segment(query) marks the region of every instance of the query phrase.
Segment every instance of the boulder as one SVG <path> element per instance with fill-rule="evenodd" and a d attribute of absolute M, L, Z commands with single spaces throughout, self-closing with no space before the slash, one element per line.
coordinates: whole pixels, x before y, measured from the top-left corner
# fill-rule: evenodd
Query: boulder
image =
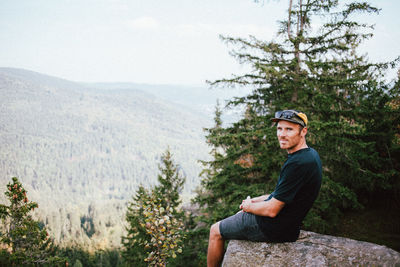
<path fill-rule="evenodd" d="M 242 267 L 281 266 L 308 266 L 306 267 L 316 266 L 400 266 L 400 253 L 381 245 L 344 238 L 318 234 L 313 232 L 301 231 L 299 239 L 295 242 L 281 243 L 277 243 L 255 242 L 239 240 L 231 240 L 227 248 L 222 266 L 225 267 Z"/>

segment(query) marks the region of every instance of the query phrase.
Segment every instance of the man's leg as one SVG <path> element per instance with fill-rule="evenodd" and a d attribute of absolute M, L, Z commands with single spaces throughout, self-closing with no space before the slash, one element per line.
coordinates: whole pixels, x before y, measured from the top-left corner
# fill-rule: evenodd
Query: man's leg
<path fill-rule="evenodd" d="M 224 252 L 224 241 L 225 241 L 222 237 L 220 233 L 219 226 L 220 222 L 216 222 L 218 223 L 213 224 L 210 229 L 209 241 L 207 259 L 207 266 L 210 267 L 216 267 L 220 266 L 221 263 L 223 258 Z"/>

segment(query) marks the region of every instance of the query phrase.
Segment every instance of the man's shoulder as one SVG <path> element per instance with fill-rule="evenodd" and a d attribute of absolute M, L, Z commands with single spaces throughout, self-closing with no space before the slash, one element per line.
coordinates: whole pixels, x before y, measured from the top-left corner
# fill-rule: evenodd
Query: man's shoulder
<path fill-rule="evenodd" d="M 309 165 L 320 164 L 320 159 L 319 155 L 317 151 L 311 147 L 309 147 L 300 150 L 296 152 L 290 157 L 286 163 L 289 165 Z"/>
<path fill-rule="evenodd" d="M 308 147 L 303 149 L 302 149 L 294 153 L 292 153 L 294 154 L 290 157 L 296 160 L 301 159 L 306 159 L 304 160 L 318 158 L 319 160 L 319 155 L 317 151 L 313 148 L 312 147 Z"/>

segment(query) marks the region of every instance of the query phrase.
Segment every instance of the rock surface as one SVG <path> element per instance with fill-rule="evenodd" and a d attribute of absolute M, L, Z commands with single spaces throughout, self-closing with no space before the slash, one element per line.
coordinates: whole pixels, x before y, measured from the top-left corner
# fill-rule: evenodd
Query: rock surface
<path fill-rule="evenodd" d="M 400 253 L 384 246 L 366 242 L 358 241 L 346 238 L 323 235 L 311 232 L 302 231 L 298 240 L 292 243 L 275 243 L 254 242 L 238 240 L 231 240 L 227 248 L 222 267 L 239 267 L 243 266 L 248 267 L 275 266 L 305 266 L 309 267 L 314 266 L 400 266 Z"/>

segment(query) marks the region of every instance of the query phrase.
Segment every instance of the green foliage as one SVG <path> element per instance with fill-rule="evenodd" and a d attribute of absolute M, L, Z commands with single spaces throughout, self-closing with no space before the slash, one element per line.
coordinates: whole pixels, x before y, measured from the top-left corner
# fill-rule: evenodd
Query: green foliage
<path fill-rule="evenodd" d="M 227 128 L 222 128 L 217 122 L 214 127 L 205 130 L 209 132 L 207 139 L 211 148 L 214 159 L 208 162 L 204 161 L 204 167 L 202 185 L 195 200 L 201 206 L 205 208 L 202 211 L 204 215 L 202 219 L 209 225 L 214 222 L 231 215 L 238 211 L 239 203 L 249 195 L 254 196 L 263 194 L 267 191 L 270 192 L 275 184 L 284 154 L 280 152 L 276 145 L 275 129 L 269 128 L 270 122 L 256 116 L 250 105 L 247 109 L 244 119 Z M 216 123 L 220 114 L 216 111 Z"/>
<path fill-rule="evenodd" d="M 143 215 L 145 219 L 141 221 L 141 227 L 146 227 L 146 233 L 151 237 L 150 242 L 145 242 L 145 248 L 151 250 L 149 251 L 145 260 L 147 262 L 152 266 L 165 266 L 167 262 L 168 258 L 176 258 L 176 253 L 182 253 L 182 249 L 181 245 L 183 237 L 182 233 L 183 229 L 183 223 L 182 219 L 177 219 L 173 214 L 177 214 L 171 206 L 167 206 L 164 208 L 161 204 L 161 200 L 155 194 L 144 202 L 140 203 L 144 209 Z"/>
<path fill-rule="evenodd" d="M 387 198 L 400 207 L 400 170 L 398 132 L 400 121 L 399 96 L 399 81 L 386 81 L 384 76 L 387 69 L 397 65 L 398 60 L 386 63 L 370 63 L 365 56 L 357 55 L 357 46 L 372 35 L 370 25 L 351 20 L 358 13 L 374 14 L 380 11 L 367 3 L 347 2 L 343 5 L 336 1 L 295 1 L 289 8 L 287 20 L 281 21 L 278 38 L 273 41 L 262 41 L 253 37 L 241 38 L 221 37 L 224 41 L 237 47 L 232 53 L 240 63 L 249 65 L 253 70 L 249 73 L 211 82 L 212 86 L 252 88 L 252 92 L 246 96 L 231 99 L 227 106 L 247 108 L 243 118 L 223 128 L 220 119 L 220 111 L 216 112 L 215 127 L 206 130 L 213 160 L 205 163 L 204 178 L 196 200 L 202 209 L 202 220 L 209 225 L 237 211 L 241 200 L 248 195 L 254 196 L 273 191 L 286 152 L 280 152 L 276 139 L 275 129 L 271 125 L 270 119 L 277 110 L 296 109 L 305 112 L 310 119 L 307 143 L 319 152 L 323 165 L 323 183 L 319 197 L 304 222 L 304 228 L 326 233 L 335 231 L 339 218 L 344 211 L 361 208 L 379 197 Z M 318 19 L 322 26 L 316 30 L 312 22 Z"/>
<path fill-rule="evenodd" d="M 57 250 L 57 254 L 62 257 L 66 258 L 69 266 L 76 266 L 95 267 L 99 266 L 106 267 L 111 267 L 128 266 L 123 263 L 119 250 L 98 250 L 94 253 L 90 253 L 86 250 L 85 250 L 80 247 L 74 247 L 60 248 Z"/>
<path fill-rule="evenodd" d="M 0 204 L 0 217 L 2 221 L 0 240 L 1 244 L 4 248 L 1 253 L 2 263 L 6 263 L 9 265 L 22 265 L 26 266 L 43 265 L 60 265 L 66 261 L 55 255 L 54 246 L 45 228 L 41 228 L 39 222 L 34 220 L 29 213 L 36 208 L 38 208 L 38 204 L 28 200 L 27 192 L 17 178 L 13 176 L 12 182 L 8 183 L 5 194 L 11 205 L 6 205 Z"/>
<path fill-rule="evenodd" d="M 168 147 L 165 153 L 162 157 L 162 165 L 159 165 L 159 169 L 160 173 L 157 178 L 158 178 L 159 185 L 154 188 L 154 194 L 158 196 L 161 202 L 161 207 L 168 207 L 175 208 L 179 206 L 181 202 L 179 196 L 182 191 L 185 181 L 185 177 L 181 176 L 178 169 L 178 166 L 173 163 L 172 156 Z"/>
<path fill-rule="evenodd" d="M 84 229 L 85 232 L 88 237 L 91 238 L 95 232 L 93 220 L 94 219 L 88 216 L 83 216 L 79 219 L 81 219 L 81 228 Z"/>
<path fill-rule="evenodd" d="M 188 231 L 185 239 L 183 245 L 183 252 L 177 255 L 177 258 L 170 260 L 168 266 L 196 266 L 201 267 L 205 265 L 206 259 L 206 255 L 208 243 L 208 228 L 198 225 L 198 220 L 194 216 L 196 215 L 192 214 L 186 218 L 185 223 L 185 228 Z"/>
<path fill-rule="evenodd" d="M 141 226 L 141 220 L 143 219 L 143 215 L 144 209 L 139 203 L 143 199 L 147 198 L 148 192 L 144 187 L 140 186 L 137 191 L 131 202 L 128 203 L 126 215 L 126 220 L 128 224 L 126 228 L 127 232 L 126 236 L 122 237 L 122 244 L 124 249 L 121 252 L 125 262 L 129 262 L 133 266 L 146 266 L 144 260 L 146 256 L 146 252 L 144 244 L 150 242 L 151 238 L 148 234 L 147 236 L 146 228 Z"/>
<path fill-rule="evenodd" d="M 83 267 L 83 266 L 79 259 L 77 259 L 74 264 L 73 267 Z"/>
<path fill-rule="evenodd" d="M 178 167 L 173 163 L 170 151 L 168 148 L 162 158 L 162 165 L 159 166 L 160 174 L 158 177 L 159 184 L 150 191 L 141 186 L 137 191 L 133 201 L 128 203 L 128 210 L 126 214 L 126 219 L 128 223 L 127 231 L 127 235 L 122 238 L 124 250 L 122 252 L 125 262 L 133 266 L 165 266 L 170 259 L 176 258 L 178 253 L 182 253 L 182 244 L 184 237 L 184 214 L 177 208 L 180 204 L 179 195 L 186 179 L 179 174 Z"/>

